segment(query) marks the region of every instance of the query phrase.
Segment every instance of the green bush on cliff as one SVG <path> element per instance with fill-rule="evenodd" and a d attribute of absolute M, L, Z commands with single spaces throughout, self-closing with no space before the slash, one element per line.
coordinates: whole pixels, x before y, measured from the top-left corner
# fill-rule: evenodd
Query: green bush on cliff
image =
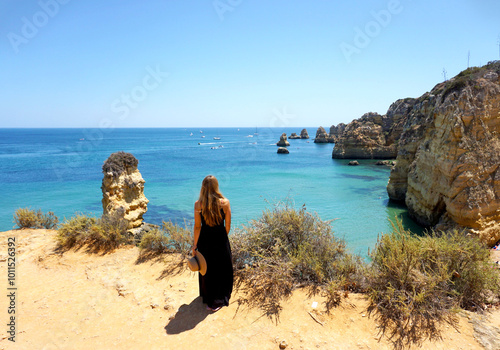
<path fill-rule="evenodd" d="M 184 228 L 171 222 L 167 222 L 163 221 L 161 228 L 155 228 L 143 235 L 139 244 L 139 248 L 142 250 L 157 254 L 168 253 L 180 253 L 184 257 L 190 254 L 190 249 L 192 245 L 193 238 L 190 230 L 185 227 Z"/>
<path fill-rule="evenodd" d="M 28 228 L 43 229 L 41 228 L 49 229 L 53 229 L 57 228 L 58 220 L 57 216 L 52 212 L 44 213 L 39 209 L 37 211 L 26 208 L 20 208 L 15 211 L 14 217 L 14 223 L 20 228 Z"/>
<path fill-rule="evenodd" d="M 236 284 L 244 296 L 238 302 L 261 307 L 270 316 L 276 316 L 281 309 L 280 302 L 291 294 L 296 287 L 306 287 L 313 293 L 321 292 L 327 297 L 327 310 L 339 303 L 342 290 L 355 290 L 359 288 L 360 271 L 362 266 L 361 259 L 347 253 L 345 242 L 333 235 L 330 222 L 322 221 L 318 216 L 307 212 L 303 206 L 299 211 L 287 203 L 278 203 L 273 210 L 266 210 L 260 219 L 251 221 L 250 224 L 230 235 Z"/>
<path fill-rule="evenodd" d="M 110 250 L 116 248 L 124 243 L 132 243 L 127 232 L 127 221 L 116 216 L 111 216 L 105 215 L 100 218 L 90 217 L 83 214 L 78 214 L 76 216 L 64 221 L 58 231 L 57 240 L 59 248 L 68 249 L 75 246 L 78 247 L 87 245 L 94 250 Z"/>
<path fill-rule="evenodd" d="M 374 312 L 383 332 L 387 332 L 397 348 L 401 348 L 412 343 L 420 343 L 424 338 L 435 339 L 440 337 L 439 325 L 444 322 L 455 325 L 457 320 L 455 312 L 461 308 L 476 310 L 489 301 L 487 299 L 500 293 L 499 275 L 493 268 L 488 249 L 475 237 L 466 236 L 456 231 L 447 233 L 433 232 L 421 237 L 413 235 L 402 227 L 401 222 L 397 222 L 392 233 L 381 236 L 370 255 L 372 262 L 367 274 L 367 292 L 370 299 L 369 311 Z"/>

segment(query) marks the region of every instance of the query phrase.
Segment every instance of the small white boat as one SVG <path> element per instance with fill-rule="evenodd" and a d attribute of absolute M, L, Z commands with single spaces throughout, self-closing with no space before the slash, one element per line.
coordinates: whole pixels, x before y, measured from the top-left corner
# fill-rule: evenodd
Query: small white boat
<path fill-rule="evenodd" d="M 193 133 L 191 131 L 190 136 L 193 136 Z"/>
<path fill-rule="evenodd" d="M 254 135 L 248 135 L 245 137 L 254 137 Z"/>
<path fill-rule="evenodd" d="M 203 136 L 200 137 L 205 138 L 204 134 Z"/>
<path fill-rule="evenodd" d="M 218 137 L 213 137 L 213 140 L 219 140 L 222 138 Z"/>

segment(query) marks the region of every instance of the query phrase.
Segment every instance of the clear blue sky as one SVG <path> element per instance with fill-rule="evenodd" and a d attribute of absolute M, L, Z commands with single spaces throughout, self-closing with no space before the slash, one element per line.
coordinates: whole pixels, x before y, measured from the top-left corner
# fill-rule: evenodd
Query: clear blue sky
<path fill-rule="evenodd" d="M 408 0 L 373 1 L 221 0 L 134 0 L 2 0 L 0 7 L 0 127 L 205 127 L 328 126 L 353 120 L 370 111 L 384 114 L 391 103 L 399 98 L 420 96 L 443 79 L 443 68 L 449 78 L 466 68 L 470 50 L 470 65 L 475 66 L 499 59 L 500 17 L 500 2 L 496 0 L 414 1 Z"/>

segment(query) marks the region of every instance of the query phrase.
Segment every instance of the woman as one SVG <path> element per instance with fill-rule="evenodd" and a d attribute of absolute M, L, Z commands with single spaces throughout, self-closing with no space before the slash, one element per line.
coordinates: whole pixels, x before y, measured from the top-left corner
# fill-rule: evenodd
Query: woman
<path fill-rule="evenodd" d="M 209 310 L 217 311 L 223 306 L 228 306 L 233 286 L 233 277 L 232 258 L 228 235 L 231 223 L 231 212 L 229 200 L 224 197 L 219 190 L 218 180 L 213 176 L 209 175 L 203 180 L 198 201 L 195 202 L 194 211 L 195 222 L 194 231 L 194 245 L 192 249 L 193 257 L 197 249 L 204 257 L 207 264 L 207 270 L 204 276 L 199 273 L 199 285 L 200 295 Z"/>

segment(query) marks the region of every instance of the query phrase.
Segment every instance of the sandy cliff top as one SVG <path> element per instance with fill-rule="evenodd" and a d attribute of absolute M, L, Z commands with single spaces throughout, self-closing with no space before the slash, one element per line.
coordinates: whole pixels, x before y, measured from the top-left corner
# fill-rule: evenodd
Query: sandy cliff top
<path fill-rule="evenodd" d="M 285 303 L 278 322 L 269 319 L 256 309 L 238 309 L 237 295 L 233 294 L 230 306 L 215 313 L 208 312 L 198 297 L 197 275 L 186 270 L 179 274 L 172 274 L 165 270 L 165 264 L 155 260 L 137 263 L 139 251 L 136 247 L 123 248 L 104 255 L 90 254 L 83 249 L 68 251 L 61 255 L 54 253 L 54 238 L 56 231 L 46 230 L 17 230 L 0 233 L 0 277 L 3 294 L 7 291 L 7 237 L 16 237 L 17 263 L 16 325 L 17 329 L 16 344 L 8 341 L 6 322 L 9 299 L 4 296 L 0 298 L 0 349 L 183 349 L 192 348 L 215 349 L 279 349 L 279 343 L 284 340 L 288 343 L 287 349 L 391 349 L 390 343 L 385 339 L 380 340 L 375 320 L 366 313 L 367 302 L 363 295 L 351 294 L 347 300 L 329 315 L 322 313 L 322 298 L 308 296 L 299 290 Z M 473 321 L 479 316 L 463 312 L 458 330 L 444 326 L 443 342 L 424 343 L 424 349 L 484 349 L 474 337 Z M 500 325 L 500 310 L 489 314 L 486 324 Z M 315 311 L 311 306 L 314 300 L 320 303 Z"/>

